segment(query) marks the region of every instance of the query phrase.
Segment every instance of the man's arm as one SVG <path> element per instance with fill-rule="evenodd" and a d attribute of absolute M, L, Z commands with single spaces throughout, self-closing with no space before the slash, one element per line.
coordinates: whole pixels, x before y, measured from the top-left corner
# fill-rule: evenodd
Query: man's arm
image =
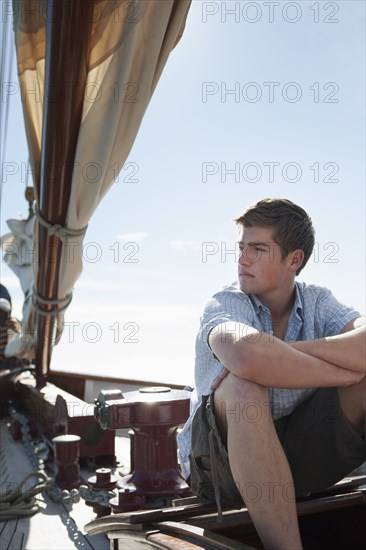
<path fill-rule="evenodd" d="M 340 386 L 347 386 L 359 382 L 364 375 L 358 372 L 337 366 L 331 362 L 299 350 L 268 333 L 261 332 L 248 325 L 235 322 L 226 322 L 213 329 L 209 336 L 209 343 L 214 353 L 227 370 L 240 377 L 267 387 L 296 388 Z"/>
<path fill-rule="evenodd" d="M 346 324 L 339 335 L 326 337 L 320 340 L 291 342 L 290 346 L 299 351 L 334 364 L 341 368 L 365 374 L 366 372 L 365 355 L 366 345 L 366 328 L 365 317 L 359 317 Z"/>

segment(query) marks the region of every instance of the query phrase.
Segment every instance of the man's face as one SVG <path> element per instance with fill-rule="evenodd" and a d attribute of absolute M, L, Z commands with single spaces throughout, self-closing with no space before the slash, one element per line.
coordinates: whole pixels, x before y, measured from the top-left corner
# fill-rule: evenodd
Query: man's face
<path fill-rule="evenodd" d="M 268 296 L 276 290 L 289 286 L 289 288 L 293 285 L 294 275 L 294 271 L 289 269 L 289 262 L 286 258 L 282 260 L 281 250 L 279 244 L 274 241 L 272 233 L 272 228 L 256 226 L 250 227 L 242 227 L 240 231 L 239 246 L 238 274 L 240 287 L 242 291 L 250 294 L 256 294 L 259 298 Z"/>

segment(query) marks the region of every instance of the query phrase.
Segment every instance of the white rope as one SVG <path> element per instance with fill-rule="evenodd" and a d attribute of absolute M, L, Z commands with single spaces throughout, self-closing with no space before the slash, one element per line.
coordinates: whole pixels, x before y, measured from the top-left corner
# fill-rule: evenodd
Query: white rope
<path fill-rule="evenodd" d="M 43 315 L 48 316 L 55 316 L 60 313 L 66 310 L 70 304 L 72 300 L 73 295 L 71 293 L 67 295 L 63 298 L 55 299 L 47 299 L 39 295 L 33 286 L 33 304 L 35 311 Z M 56 306 L 52 311 L 47 311 L 38 306 L 39 304 L 43 305 Z"/>
<path fill-rule="evenodd" d="M 74 229 L 65 227 L 59 224 L 52 225 L 45 220 L 40 213 L 40 212 L 36 203 L 34 210 L 36 218 L 41 225 L 47 229 L 49 234 L 58 237 L 65 245 L 68 241 L 69 237 L 77 237 L 84 236 L 86 232 L 88 225 L 80 229 Z"/>
<path fill-rule="evenodd" d="M 34 497 L 45 490 L 50 485 L 51 479 L 43 472 L 39 471 L 30 473 L 24 478 L 22 480 L 15 489 L 11 490 L 0 496 L 0 521 L 5 521 L 18 518 L 25 517 L 32 515 L 40 509 Z M 38 480 L 31 488 L 24 491 L 23 487 L 31 477 L 37 477 Z"/>

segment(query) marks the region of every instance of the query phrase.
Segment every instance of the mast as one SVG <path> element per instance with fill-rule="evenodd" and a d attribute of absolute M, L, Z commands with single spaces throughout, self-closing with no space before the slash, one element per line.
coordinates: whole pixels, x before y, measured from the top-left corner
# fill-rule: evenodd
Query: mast
<path fill-rule="evenodd" d="M 58 0 L 48 0 L 47 6 L 44 108 L 42 132 L 42 144 L 39 187 L 38 192 L 40 217 L 51 225 L 58 224 L 65 227 L 67 223 L 66 217 L 72 182 L 72 173 L 76 150 L 77 138 L 81 122 L 92 24 L 92 17 L 87 17 L 85 11 L 86 4 L 84 0 L 73 0 L 73 2 L 62 2 Z M 53 313 L 57 313 L 57 305 L 44 302 L 57 301 L 58 275 L 63 244 L 57 236 L 51 235 L 43 225 L 39 224 L 38 275 L 35 287 L 37 311 L 36 316 L 36 371 L 37 387 L 43 387 L 49 370 L 56 325 Z"/>

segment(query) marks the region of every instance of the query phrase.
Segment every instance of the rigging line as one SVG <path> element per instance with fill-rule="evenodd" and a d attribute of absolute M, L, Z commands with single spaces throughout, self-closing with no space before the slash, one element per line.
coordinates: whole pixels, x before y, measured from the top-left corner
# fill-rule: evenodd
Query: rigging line
<path fill-rule="evenodd" d="M 10 106 L 10 100 L 7 102 L 5 114 L 4 130 L 3 145 L 3 149 L 1 163 L 1 171 L 3 171 L 3 160 L 5 159 L 6 155 L 6 151 L 8 127 L 9 116 Z M 12 72 L 13 52 L 13 48 L 10 48 L 10 55 L 8 71 L 8 81 L 9 83 L 11 78 Z M 1 179 L 1 183 L 0 198 L 2 195 L 3 176 Z"/>
<path fill-rule="evenodd" d="M 10 47 L 10 55 L 8 71 L 8 82 L 11 82 L 13 57 L 14 51 L 12 47 Z M 8 125 L 10 100 L 7 104 L 6 112 L 5 117 L 5 122 L 4 139 L 7 135 Z M 6 140 L 5 138 L 4 140 L 4 157 L 5 159 L 6 147 Z M 9 41 L 10 43 L 11 46 L 11 37 Z"/>
<path fill-rule="evenodd" d="M 5 55 L 6 47 L 5 49 L 7 30 L 7 25 L 3 25 L 1 35 L 1 54 L 0 75 L 0 79 L 1 91 L 3 94 L 3 83 L 4 77 Z M 3 142 L 4 144 L 3 137 L 3 115 L 2 111 L 4 110 L 3 101 L 1 101 L 1 105 L 0 107 L 1 111 L 0 126 L 0 162 L 2 167 L 2 160 L 3 160 L 2 156 Z"/>
<path fill-rule="evenodd" d="M 2 88 L 2 94 L 3 92 L 4 79 L 6 68 L 6 62 L 7 46 L 9 26 L 7 20 L 6 23 L 2 26 L 2 30 L 1 34 L 2 40 L 1 60 L 0 71 L 0 80 Z M 3 136 L 3 116 L 1 119 L 1 139 Z M 5 143 L 2 138 L 2 144 Z M 1 102 L 3 106 L 3 101 L 1 101 Z M 1 150 L 4 147 L 2 145 Z"/>
<path fill-rule="evenodd" d="M 8 17 L 4 26 L 3 24 L 1 64 L 0 71 L 1 95 L 4 90 L 4 77 L 6 69 L 8 69 L 8 78 L 7 82 L 10 83 L 12 73 L 13 53 L 13 49 L 10 18 L 9 20 Z M 5 122 L 3 115 L 1 118 L 0 137 L 1 137 L 0 160 L 1 179 L 0 182 L 0 201 L 2 201 L 3 181 L 3 176 L 4 162 L 6 150 L 6 142 L 8 126 L 10 101 L 7 95 L 4 109 L 5 113 L 0 113 L 5 116 Z M 1 97 L 1 109 L 2 111 L 3 102 Z M 10 59 L 7 55 L 10 50 Z"/>

